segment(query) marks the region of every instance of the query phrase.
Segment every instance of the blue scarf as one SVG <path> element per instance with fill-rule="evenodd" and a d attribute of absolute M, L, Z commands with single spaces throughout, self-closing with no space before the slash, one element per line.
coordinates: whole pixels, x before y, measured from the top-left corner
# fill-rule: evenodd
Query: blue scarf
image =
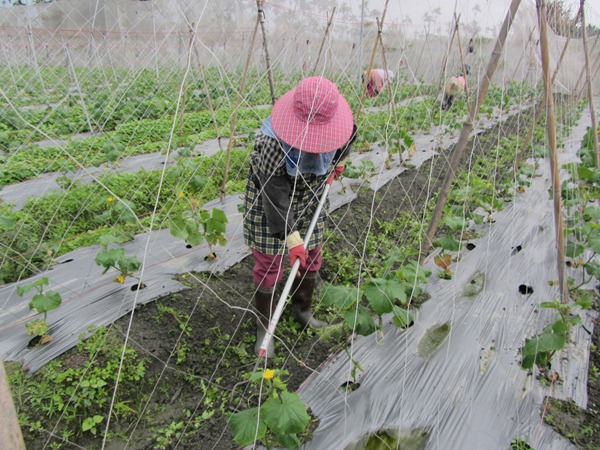
<path fill-rule="evenodd" d="M 280 146 L 285 154 L 286 167 L 288 175 L 296 177 L 298 173 L 305 174 L 326 175 L 330 165 L 335 155 L 336 151 L 318 154 L 304 152 L 287 144 L 275 135 L 271 125 L 270 115 L 263 123 L 261 129 L 262 133 L 277 140 L 280 144 Z"/>

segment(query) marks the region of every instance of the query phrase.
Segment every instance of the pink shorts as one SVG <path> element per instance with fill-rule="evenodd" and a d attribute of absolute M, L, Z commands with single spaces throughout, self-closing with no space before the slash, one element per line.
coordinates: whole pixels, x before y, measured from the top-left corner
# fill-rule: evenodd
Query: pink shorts
<path fill-rule="evenodd" d="M 262 287 L 272 287 L 282 280 L 284 271 L 283 263 L 284 259 L 283 255 L 272 255 L 263 253 L 251 248 L 255 263 L 253 270 L 253 277 L 256 285 Z M 320 270 L 322 262 L 321 246 L 319 246 L 308 252 L 307 267 L 299 269 L 299 273 L 316 272 Z"/>

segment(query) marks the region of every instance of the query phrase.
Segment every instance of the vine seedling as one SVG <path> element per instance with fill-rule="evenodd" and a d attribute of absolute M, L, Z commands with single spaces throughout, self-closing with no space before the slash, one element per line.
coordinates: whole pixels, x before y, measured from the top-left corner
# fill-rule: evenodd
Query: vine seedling
<path fill-rule="evenodd" d="M 311 419 L 306 406 L 296 393 L 288 391 L 285 383 L 281 380 L 281 376 L 288 372 L 276 369 L 267 369 L 263 371 L 258 371 L 249 375 L 250 381 L 255 384 L 264 383 L 264 388 L 267 392 L 268 399 L 258 406 L 232 414 L 229 419 L 229 424 L 234 434 L 234 441 L 241 446 L 248 445 L 257 441 L 262 441 L 269 450 L 277 445 L 290 449 L 299 447 L 301 443 L 297 435 L 307 429 Z"/>
<path fill-rule="evenodd" d="M 108 244 L 113 243 L 121 242 L 120 238 L 110 235 L 105 235 L 100 238 L 100 242 L 102 249 L 96 256 L 95 260 L 96 264 L 104 267 L 103 275 L 111 268 L 113 268 L 120 272 L 119 276 L 113 281 L 123 284 L 126 278 L 130 276 L 137 278 L 132 274 L 141 268 L 141 263 L 136 256 L 126 257 L 123 247 L 108 249 Z"/>
<path fill-rule="evenodd" d="M 17 294 L 21 297 L 35 287 L 37 291 L 29 304 L 29 310 L 35 309 L 39 314 L 44 313 L 43 319 L 35 319 L 25 324 L 26 331 L 31 337 L 40 336 L 40 344 L 45 344 L 51 341 L 51 337 L 47 333 L 49 328 L 46 320 L 48 311 L 58 308 L 62 302 L 62 298 L 58 292 L 52 290 L 44 291 L 44 286 L 48 286 L 49 282 L 48 277 L 44 277 L 34 282 L 23 286 L 17 287 Z"/>
<path fill-rule="evenodd" d="M 190 208 L 183 209 L 177 212 L 175 216 L 171 218 L 168 225 L 171 232 L 174 237 L 184 239 L 190 246 L 196 246 L 201 244 L 205 239 L 209 247 L 209 254 L 208 259 L 213 260 L 217 257 L 213 251 L 213 246 L 217 244 L 223 245 L 227 242 L 225 237 L 226 225 L 228 221 L 227 217 L 223 211 L 214 207 L 211 213 L 203 209 L 197 207 L 194 202 L 190 202 Z"/>

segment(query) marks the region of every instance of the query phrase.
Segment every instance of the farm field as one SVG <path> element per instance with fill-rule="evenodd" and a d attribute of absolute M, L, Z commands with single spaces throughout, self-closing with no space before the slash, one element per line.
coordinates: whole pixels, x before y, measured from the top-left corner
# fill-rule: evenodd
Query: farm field
<path fill-rule="evenodd" d="M 157 64 L 84 64 L 86 48 L 76 32 L 68 46 L 56 37 L 55 49 L 36 43 L 20 48 L 18 27 L 4 31 L 9 38 L 0 58 L 0 172 L 0 353 L 26 449 L 177 449 L 288 448 L 352 450 L 394 448 L 600 449 L 600 358 L 598 333 L 600 224 L 597 109 L 600 98 L 584 88 L 596 78 L 578 67 L 565 66 L 546 105 L 542 70 L 526 55 L 541 51 L 535 39 L 507 41 L 524 56 L 510 63 L 492 48 L 497 36 L 463 40 L 464 49 L 434 33 L 401 48 L 387 43 L 395 34 L 376 36 L 380 15 L 370 25 L 371 65 L 398 61 L 394 77 L 379 95 L 371 98 L 349 64 L 358 55 L 333 41 L 305 43 L 314 53 L 298 68 L 283 64 L 298 49 L 272 42 L 271 60 L 249 58 L 262 50 L 246 31 L 226 44 L 250 50 L 248 59 L 214 61 L 221 49 L 199 32 L 146 56 Z M 343 175 L 331 185 L 321 268 L 313 306 L 325 329 L 302 329 L 286 307 L 274 333 L 275 357 L 267 361 L 256 358 L 253 259 L 243 240 L 244 198 L 253 143 L 275 100 L 311 74 L 307 60 L 333 81 L 352 109 L 358 134 Z M 470 65 L 467 88 L 446 110 L 442 107 L 447 63 L 465 70 L 463 50 Z M 551 51 L 557 60 L 565 37 L 551 30 Z M 337 18 L 339 28 L 356 26 L 349 15 Z M 167 60 L 178 53 L 177 64 L 158 64 L 161 51 Z M 583 38 L 573 31 L 577 55 Z M 47 55 L 33 62 L 34 49 Z M 253 31 L 260 36 L 260 13 Z M 97 47 L 110 56 L 110 45 Z M 268 77 L 263 64 L 274 64 Z M 130 58 L 144 58 L 138 48 Z"/>

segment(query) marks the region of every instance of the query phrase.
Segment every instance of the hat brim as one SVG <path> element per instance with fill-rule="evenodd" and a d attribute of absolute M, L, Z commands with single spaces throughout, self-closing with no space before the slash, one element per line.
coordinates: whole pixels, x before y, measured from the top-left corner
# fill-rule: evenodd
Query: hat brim
<path fill-rule="evenodd" d="M 296 87 L 278 99 L 273 107 L 271 115 L 271 123 L 274 133 L 284 142 L 294 148 L 310 153 L 327 153 L 338 149 L 348 142 L 353 132 L 354 121 L 350 106 L 343 96 L 339 93 L 337 110 L 329 122 L 321 124 L 307 123 L 297 118 L 294 113 L 294 96 Z"/>

